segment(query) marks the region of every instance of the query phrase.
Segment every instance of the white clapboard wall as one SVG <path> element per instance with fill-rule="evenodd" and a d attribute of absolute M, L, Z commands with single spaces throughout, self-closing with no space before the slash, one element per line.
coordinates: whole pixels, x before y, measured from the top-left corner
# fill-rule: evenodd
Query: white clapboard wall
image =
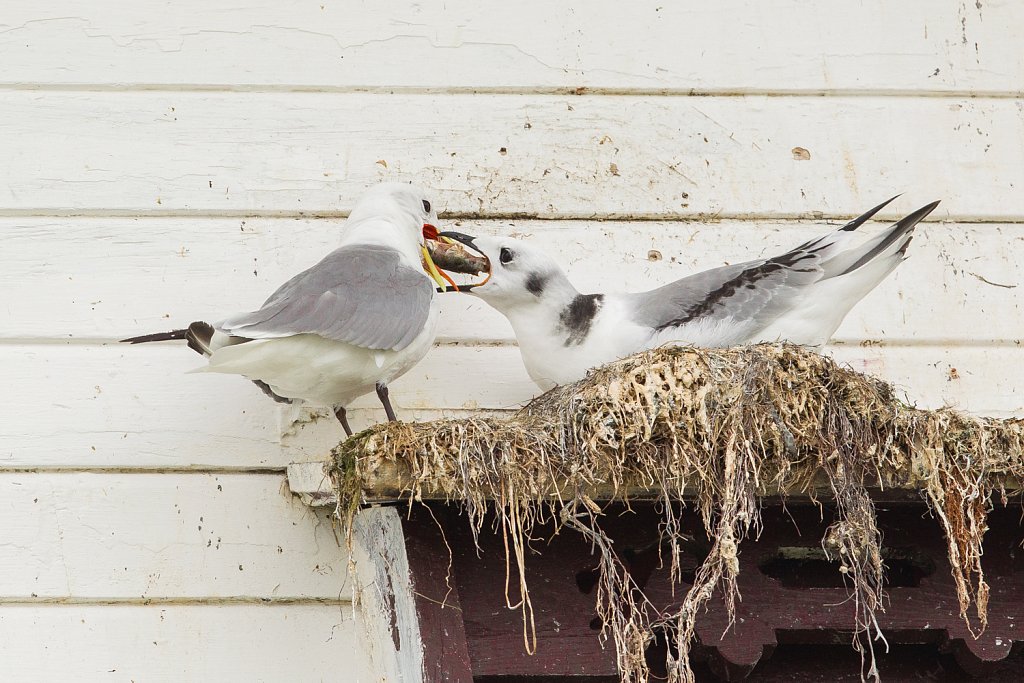
<path fill-rule="evenodd" d="M 337 240 L 339 223 L 362 190 L 379 180 L 413 180 L 433 192 L 445 225 L 468 233 L 520 235 L 555 252 L 581 289 L 639 290 L 706 268 L 787 248 L 901 192 L 882 216 L 889 220 L 938 198 L 944 202 L 920 229 L 908 262 L 850 313 L 831 350 L 841 361 L 896 382 L 914 402 L 1004 416 L 1024 413 L 1021 293 L 1024 252 L 1024 4 L 1017 0 L 824 2 L 727 0 L 721 2 L 437 3 L 236 0 L 112 3 L 6 1 L 0 14 L 0 540 L 0 655 L 6 680 L 277 680 L 375 682 L 383 679 L 352 616 L 346 554 L 328 515 L 302 506 L 286 488 L 286 464 L 323 458 L 342 433 L 332 417 L 275 404 L 239 377 L 184 374 L 201 361 L 180 345 L 124 346 L 115 340 L 256 307 L 284 279 L 317 261 Z M 446 296 L 439 346 L 393 388 L 393 401 L 406 420 L 512 410 L 534 395 L 505 320 L 466 295 Z M 356 428 L 382 420 L 376 401 L 366 397 L 352 411 Z"/>

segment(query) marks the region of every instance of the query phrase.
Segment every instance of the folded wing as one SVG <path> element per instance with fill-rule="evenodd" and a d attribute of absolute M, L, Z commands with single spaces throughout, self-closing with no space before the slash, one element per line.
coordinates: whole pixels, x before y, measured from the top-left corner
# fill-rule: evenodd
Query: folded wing
<path fill-rule="evenodd" d="M 802 343 L 824 343 L 820 339 L 829 337 L 850 308 L 902 261 L 916 224 L 936 207 L 937 201 L 909 215 L 884 232 L 862 244 L 850 248 L 853 231 L 889 203 L 890 199 L 837 230 L 809 241 L 779 256 L 713 269 L 682 279 L 650 292 L 634 295 L 635 321 L 654 330 L 658 334 L 680 328 L 699 331 L 696 335 L 680 335 L 703 345 L 701 330 L 719 346 L 759 340 L 759 334 L 768 329 L 775 336 Z"/>
<path fill-rule="evenodd" d="M 422 330 L 428 318 L 434 287 L 423 273 L 402 263 L 397 250 L 369 245 L 352 245 L 337 249 L 316 265 L 292 278 L 271 295 L 259 310 L 231 317 L 218 324 L 218 329 L 228 334 L 253 339 L 270 339 L 302 334 L 315 334 L 325 338 L 375 350 L 402 350 L 412 342 Z"/>

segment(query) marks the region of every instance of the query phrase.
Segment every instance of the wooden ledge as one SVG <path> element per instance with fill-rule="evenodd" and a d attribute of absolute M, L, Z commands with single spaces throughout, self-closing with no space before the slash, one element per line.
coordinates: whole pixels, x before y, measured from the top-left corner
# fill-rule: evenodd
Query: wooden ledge
<path fill-rule="evenodd" d="M 331 507 L 337 505 L 337 498 L 330 476 L 327 471 L 330 461 L 294 462 L 287 467 L 288 487 L 304 504 L 315 507 Z M 408 499 L 410 476 L 400 468 L 393 465 L 377 471 L 364 489 L 365 502 L 371 504 L 386 504 Z M 872 499 L 877 503 L 897 503 L 918 502 L 922 500 L 922 492 L 918 487 L 884 487 L 869 487 Z M 627 492 L 630 500 L 641 501 L 658 499 L 659 495 L 652 490 L 630 488 Z M 823 479 L 813 487 L 814 496 L 824 501 L 830 500 L 831 492 L 828 482 Z M 596 501 L 606 501 L 612 498 L 612 489 L 608 488 L 596 488 L 589 496 Z M 785 497 L 790 500 L 808 500 L 811 496 L 807 492 L 786 492 Z M 1015 480 L 1007 480 L 1005 484 L 1008 491 L 1021 491 L 1021 483 Z M 443 495 L 424 492 L 421 498 L 425 500 L 445 500 Z M 771 492 L 764 497 L 769 501 L 781 498 L 781 492 Z"/>

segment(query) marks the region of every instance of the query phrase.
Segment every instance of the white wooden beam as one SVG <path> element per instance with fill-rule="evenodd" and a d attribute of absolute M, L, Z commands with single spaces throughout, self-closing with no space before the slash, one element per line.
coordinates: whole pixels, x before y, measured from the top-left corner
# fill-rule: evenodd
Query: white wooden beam
<path fill-rule="evenodd" d="M 0 173 L 0 204 L 5 212 L 117 215 L 211 214 L 243 217 L 263 213 L 343 213 L 369 185 L 383 179 L 415 181 L 435 191 L 435 206 L 444 211 L 486 216 L 638 218 L 724 216 L 752 218 L 858 214 L 900 190 L 921 200 L 944 199 L 933 218 L 1024 221 L 1019 195 L 1024 183 L 1024 121 L 1015 98 L 864 97 L 584 97 L 532 95 L 425 95 L 217 92 L 39 92 L 17 90 L 0 93 L 0 129 L 7 131 Z"/>
<path fill-rule="evenodd" d="M 535 0 L 481 5 L 473 0 L 413 4 L 396 0 L 369 3 L 226 0 L 183 0 L 173 3 L 83 3 L 72 0 L 6 0 L 0 30 L 0 54 L 4 54 L 3 84 L 147 84 L 157 86 L 344 88 L 405 87 L 432 90 L 519 88 L 594 88 L 684 92 L 694 89 L 727 93 L 749 91 L 1004 91 L 1024 88 L 1024 74 L 1017 30 L 1024 24 L 1024 7 L 1015 0 L 940 3 L 924 0 L 805 3 L 798 0 L 722 0 L 711 3 L 600 0 L 582 5 Z"/>
<path fill-rule="evenodd" d="M 330 463 L 326 461 L 315 461 L 313 462 L 299 462 L 289 464 L 287 468 L 288 486 L 291 493 L 297 496 L 304 504 L 315 507 L 325 507 L 337 505 L 337 497 L 330 477 L 327 472 L 327 467 Z"/>
<path fill-rule="evenodd" d="M 3 520 L 3 541 L 0 545 L 0 601 L 106 599 L 118 601 L 252 599 L 342 599 L 349 555 L 335 532 L 328 510 L 312 511 L 288 494 L 282 474 L 66 473 L 0 472 L 0 516 Z"/>
<path fill-rule="evenodd" d="M 4 661 L 4 681 L 138 681 L 169 683 L 181 681 L 327 681 L 345 683 L 381 683 L 381 679 L 365 655 L 355 631 L 351 605 L 212 605 L 198 604 L 148 605 L 71 605 L 7 604 L 0 608 L 0 661 Z"/>
<path fill-rule="evenodd" d="M 356 515 L 352 528 L 353 542 L 352 557 L 355 569 L 354 602 L 360 627 L 360 643 L 381 679 L 395 683 L 423 683 L 423 647 L 401 520 L 396 509 L 391 506 L 365 508 Z"/>

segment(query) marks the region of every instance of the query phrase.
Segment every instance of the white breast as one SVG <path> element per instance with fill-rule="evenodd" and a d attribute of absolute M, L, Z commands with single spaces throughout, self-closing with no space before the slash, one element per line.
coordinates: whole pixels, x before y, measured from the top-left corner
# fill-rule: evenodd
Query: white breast
<path fill-rule="evenodd" d="M 541 388 L 546 390 L 556 385 L 569 383 L 583 378 L 588 370 L 648 348 L 651 336 L 650 331 L 630 321 L 620 297 L 606 296 L 585 338 L 581 344 L 567 344 L 568 332 L 560 329 L 557 315 L 537 315 L 537 308 L 529 315 L 508 315 L 514 328 L 524 363 L 531 378 Z"/>

